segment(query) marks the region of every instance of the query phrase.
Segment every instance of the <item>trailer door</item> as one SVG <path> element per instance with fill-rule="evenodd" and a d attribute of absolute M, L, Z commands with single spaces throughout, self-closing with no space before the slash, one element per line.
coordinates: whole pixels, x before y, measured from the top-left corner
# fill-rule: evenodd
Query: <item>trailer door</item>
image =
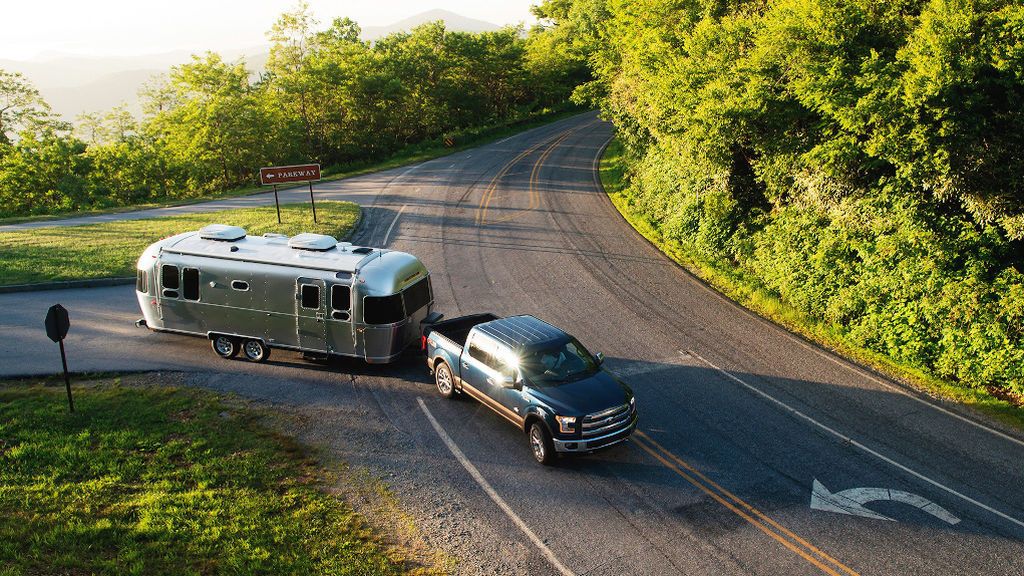
<path fill-rule="evenodd" d="M 327 351 L 326 339 L 326 290 L 325 281 L 321 279 L 305 278 L 300 277 L 296 281 L 296 299 L 295 303 L 297 339 L 299 347 L 303 350 L 325 352 Z"/>

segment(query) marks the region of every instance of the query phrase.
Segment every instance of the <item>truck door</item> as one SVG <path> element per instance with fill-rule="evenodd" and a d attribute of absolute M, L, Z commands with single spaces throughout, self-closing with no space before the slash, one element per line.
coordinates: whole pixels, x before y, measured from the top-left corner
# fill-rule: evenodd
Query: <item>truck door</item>
<path fill-rule="evenodd" d="M 492 356 L 490 352 L 491 342 L 477 333 L 472 333 L 467 348 L 467 353 L 461 355 L 460 375 L 464 382 L 481 394 L 487 395 L 489 385 L 486 380 L 491 377 L 492 369 L 487 365 Z"/>
<path fill-rule="evenodd" d="M 325 281 L 321 279 L 305 278 L 300 277 L 296 281 L 296 294 L 295 307 L 297 342 L 301 350 L 327 352 L 326 337 L 326 292 Z"/>
<path fill-rule="evenodd" d="M 508 420 L 520 425 L 522 421 L 519 405 L 516 400 L 522 398 L 518 390 L 503 387 L 501 368 L 503 364 L 499 358 L 499 345 L 473 332 L 470 340 L 467 354 L 463 354 L 460 368 L 464 381 L 485 397 L 479 399 Z"/>

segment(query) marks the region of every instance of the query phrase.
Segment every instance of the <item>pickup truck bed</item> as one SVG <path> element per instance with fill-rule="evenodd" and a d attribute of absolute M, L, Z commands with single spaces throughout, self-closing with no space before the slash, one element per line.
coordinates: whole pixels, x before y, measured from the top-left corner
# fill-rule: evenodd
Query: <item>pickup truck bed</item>
<path fill-rule="evenodd" d="M 500 318 L 493 314 L 487 313 L 464 316 L 444 321 L 437 322 L 429 325 L 424 329 L 424 337 L 438 336 L 446 338 L 456 345 L 456 349 L 462 349 L 472 328 L 479 324 L 492 321 Z"/>

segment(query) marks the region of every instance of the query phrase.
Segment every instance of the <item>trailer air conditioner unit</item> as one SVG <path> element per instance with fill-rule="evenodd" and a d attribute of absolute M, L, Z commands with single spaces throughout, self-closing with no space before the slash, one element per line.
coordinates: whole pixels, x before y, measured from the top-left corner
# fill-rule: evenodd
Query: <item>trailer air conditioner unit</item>
<path fill-rule="evenodd" d="M 240 227 L 220 224 L 213 224 L 202 228 L 199 232 L 200 237 L 203 239 L 228 242 L 233 242 L 245 238 L 247 234 L 245 229 Z"/>
<path fill-rule="evenodd" d="M 323 252 L 335 248 L 338 242 L 333 236 L 310 233 L 302 233 L 290 238 L 288 242 L 288 246 L 293 249 Z"/>

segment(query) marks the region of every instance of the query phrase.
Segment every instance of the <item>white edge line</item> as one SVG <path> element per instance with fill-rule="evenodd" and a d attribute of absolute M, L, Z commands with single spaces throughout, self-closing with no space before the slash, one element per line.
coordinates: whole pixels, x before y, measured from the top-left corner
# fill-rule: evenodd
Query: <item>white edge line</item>
<path fill-rule="evenodd" d="M 885 462 L 948 493 L 1017 525 L 1024 528 L 1024 522 L 1010 516 L 940 483 L 927 477 L 892 459 L 885 456 L 878 452 L 822 423 L 781 401 L 723 369 L 691 350 L 685 351 L 728 378 L 740 384 L 752 392 L 776 404 L 792 414 L 810 423 L 860 450 Z"/>
<path fill-rule="evenodd" d="M 533 543 L 541 552 L 553 567 L 564 576 L 575 576 L 575 573 L 562 564 L 555 555 L 496 492 L 479 471 L 468 459 L 430 412 L 422 398 L 417 397 L 417 401 L 421 409 L 438 435 L 455 457 L 492 500 Z"/>
<path fill-rule="evenodd" d="M 1021 446 L 1024 446 L 1024 441 L 985 424 L 964 416 L 937 404 L 932 400 L 922 398 L 897 385 L 888 382 L 843 359 L 839 358 L 810 344 L 800 337 L 794 337 L 800 344 L 830 361 L 843 367 L 856 374 L 932 408 L 954 418 Z"/>
<path fill-rule="evenodd" d="M 389 227 L 386 232 L 385 236 L 383 240 L 382 245 L 386 246 L 387 245 L 392 232 L 403 212 L 407 206 L 405 203 L 400 209 Z"/>

